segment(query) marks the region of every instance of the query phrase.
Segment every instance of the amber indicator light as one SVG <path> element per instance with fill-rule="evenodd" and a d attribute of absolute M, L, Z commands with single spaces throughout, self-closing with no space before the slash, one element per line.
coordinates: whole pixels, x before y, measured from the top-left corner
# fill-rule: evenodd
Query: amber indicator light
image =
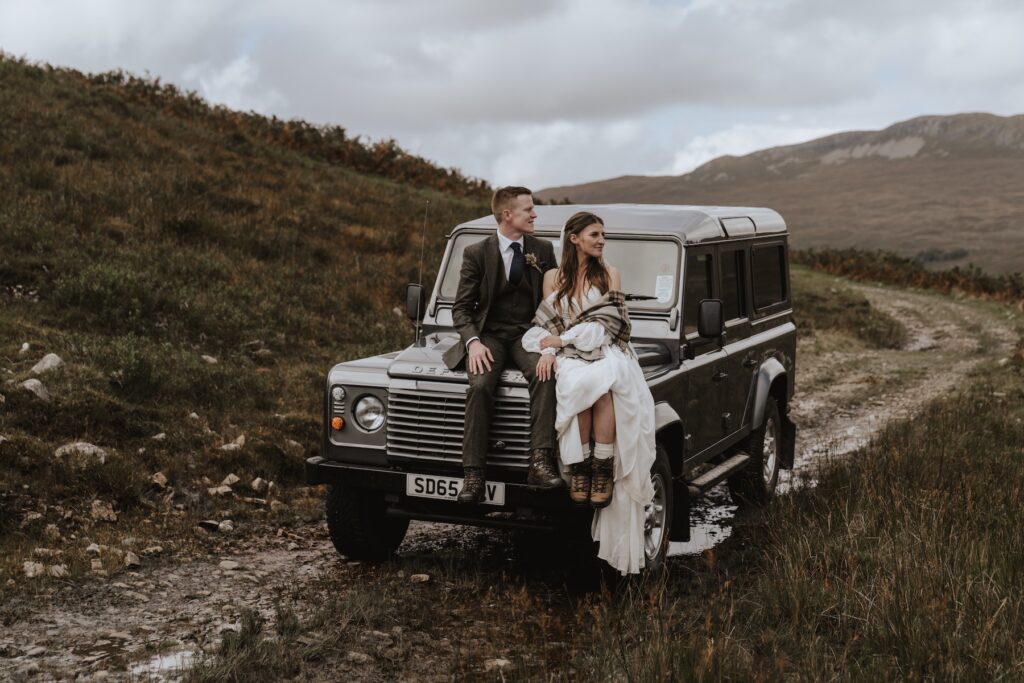
<path fill-rule="evenodd" d="M 331 422 L 332 430 L 339 431 L 343 429 L 345 423 L 343 418 L 337 416 L 332 418 Z"/>

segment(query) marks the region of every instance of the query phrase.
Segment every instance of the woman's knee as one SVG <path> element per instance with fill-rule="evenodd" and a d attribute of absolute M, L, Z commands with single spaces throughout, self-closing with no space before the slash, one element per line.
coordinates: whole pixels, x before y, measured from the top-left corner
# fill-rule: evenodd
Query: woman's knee
<path fill-rule="evenodd" d="M 595 401 L 593 408 L 594 411 L 602 412 L 613 408 L 613 398 L 611 392 L 606 392 Z"/>

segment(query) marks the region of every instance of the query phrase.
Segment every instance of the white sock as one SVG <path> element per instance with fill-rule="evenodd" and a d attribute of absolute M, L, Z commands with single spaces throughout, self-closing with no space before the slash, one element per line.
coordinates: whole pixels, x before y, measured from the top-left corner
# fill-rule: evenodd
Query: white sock
<path fill-rule="evenodd" d="M 606 459 L 611 458 L 614 454 L 614 443 L 603 443 L 595 442 L 593 452 L 594 457 L 597 459 Z"/>

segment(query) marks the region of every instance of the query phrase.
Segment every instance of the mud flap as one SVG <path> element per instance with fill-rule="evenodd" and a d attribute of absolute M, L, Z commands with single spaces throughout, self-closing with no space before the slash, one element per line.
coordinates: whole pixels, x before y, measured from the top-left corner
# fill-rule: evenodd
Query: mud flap
<path fill-rule="evenodd" d="M 796 426 L 789 417 L 787 409 L 780 417 L 781 427 L 781 459 L 780 466 L 784 469 L 792 469 L 794 465 L 795 453 L 795 448 Z"/>
<path fill-rule="evenodd" d="M 676 476 L 673 480 L 673 506 L 669 540 L 673 542 L 688 542 L 690 538 L 690 497 L 688 485 L 684 478 Z"/>

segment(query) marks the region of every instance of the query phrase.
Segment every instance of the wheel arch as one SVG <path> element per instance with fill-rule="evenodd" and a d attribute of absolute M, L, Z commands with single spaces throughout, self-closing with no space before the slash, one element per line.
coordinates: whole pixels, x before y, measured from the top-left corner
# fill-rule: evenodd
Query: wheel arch
<path fill-rule="evenodd" d="M 792 469 L 795 455 L 795 426 L 789 418 L 788 404 L 790 375 L 776 358 L 769 358 L 762 365 L 758 373 L 752 425 L 753 430 L 762 426 L 769 396 L 774 398 L 779 411 L 782 442 L 780 455 L 782 468 Z"/>

